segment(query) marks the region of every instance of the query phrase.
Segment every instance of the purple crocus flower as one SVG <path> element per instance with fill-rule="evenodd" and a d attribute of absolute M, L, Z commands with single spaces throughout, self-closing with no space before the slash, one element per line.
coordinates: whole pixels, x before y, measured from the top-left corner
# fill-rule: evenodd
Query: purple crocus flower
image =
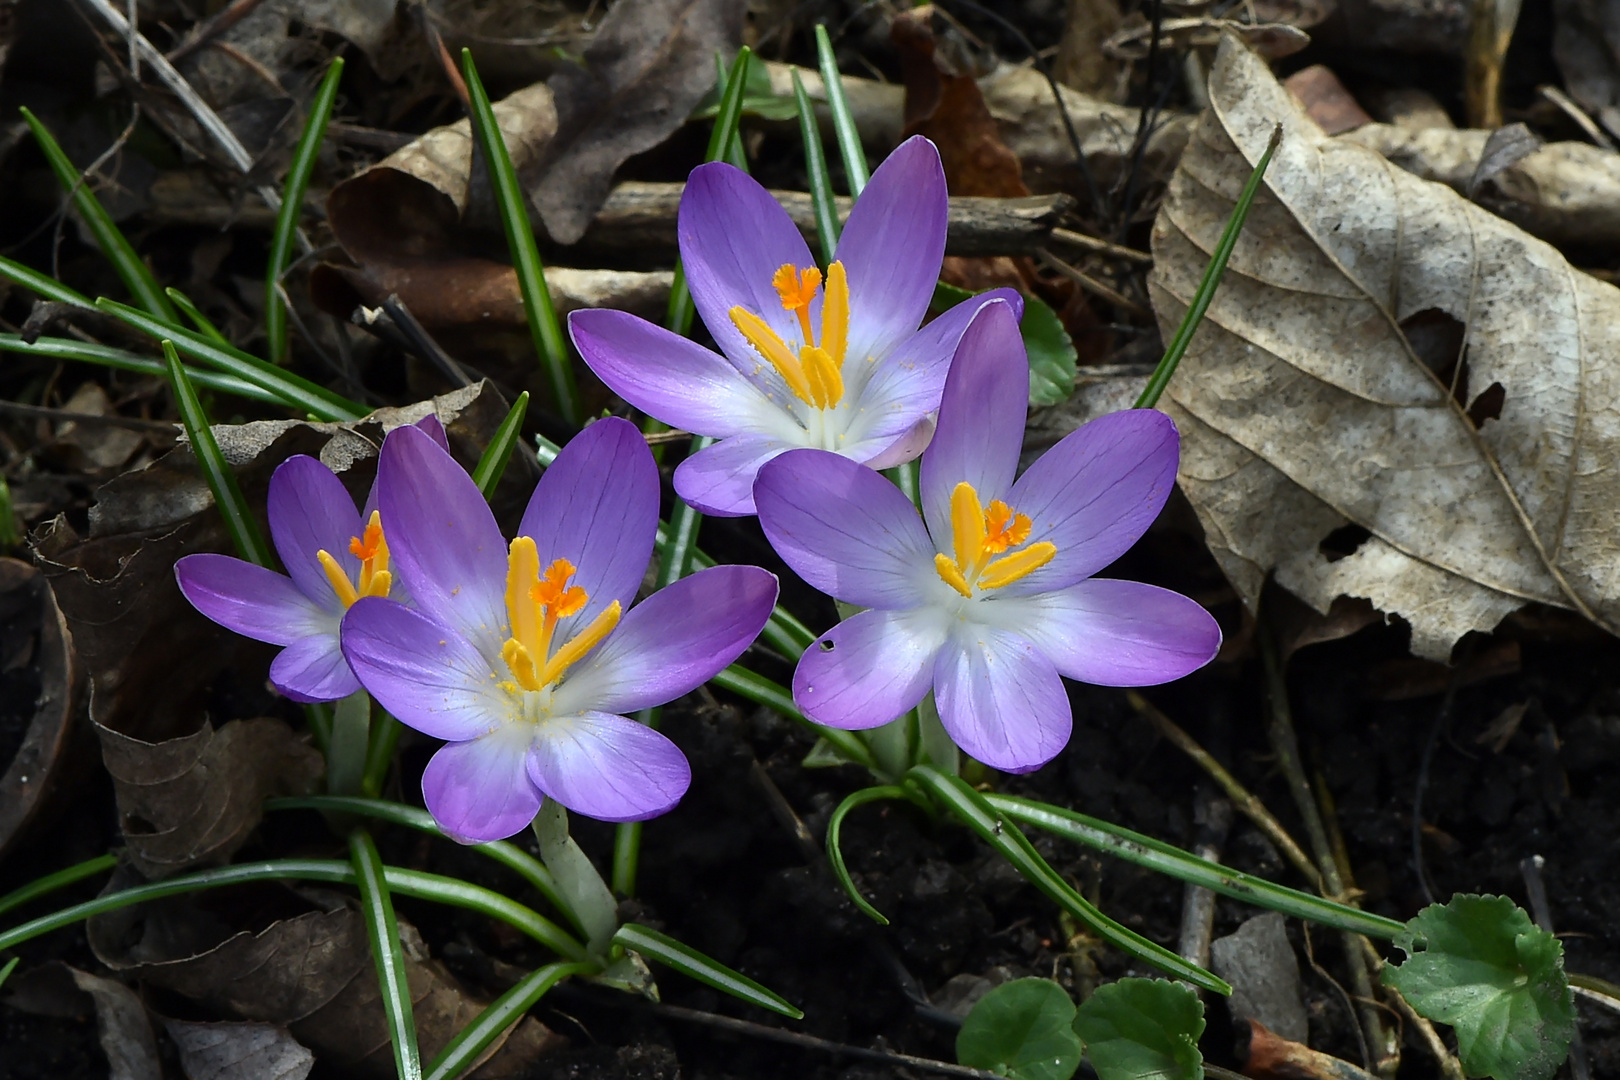
<path fill-rule="evenodd" d="M 1053 758 L 1070 738 L 1072 711 L 1059 675 L 1102 685 L 1147 685 L 1179 678 L 1211 660 L 1221 641 L 1220 629 L 1202 606 L 1174 592 L 1135 582 L 1091 577 L 1133 545 L 1156 518 L 1175 481 L 1179 444 L 1174 424 L 1159 411 L 1131 410 L 1098 418 L 1069 434 L 1014 481 L 1027 412 L 1028 368 L 1012 308 L 1000 302 L 984 308 L 964 334 L 944 389 L 936 434 L 921 463 L 922 516 L 894 486 L 871 470 L 837 455 L 808 450 L 786 453 L 761 469 L 755 492 L 761 524 L 778 554 L 809 583 L 838 599 L 867 609 L 840 623 L 805 651 L 792 685 L 799 708 L 820 723 L 849 730 L 875 727 L 906 713 L 932 688 L 942 724 L 955 742 L 973 757 L 1003 771 L 1029 772 Z"/>
<path fill-rule="evenodd" d="M 362 598 L 348 611 L 342 625 L 343 651 L 366 689 L 401 722 L 448 743 L 435 754 L 422 778 L 426 805 L 445 832 L 471 843 L 503 838 L 528 826 L 546 797 L 589 817 L 610 821 L 642 820 L 662 814 L 676 804 L 690 784 L 690 769 L 680 750 L 659 733 L 620 714 L 660 704 L 691 691 L 734 661 L 762 630 L 778 594 L 775 576 L 755 567 L 730 565 L 701 570 L 630 608 L 652 553 L 659 509 L 658 469 L 641 433 L 624 419 L 606 419 L 591 425 L 564 448 L 534 490 L 516 538 L 507 545 L 475 484 L 433 440 L 404 427 L 389 435 L 379 459 L 378 498 L 394 558 L 411 583 L 414 609 L 379 598 Z"/>
<path fill-rule="evenodd" d="M 361 689 L 340 650 L 339 625 L 348 607 L 362 596 L 403 597 L 403 586 L 390 567 L 390 554 L 372 494 L 362 516 L 341 481 L 330 469 L 312 456 L 294 455 L 277 467 L 268 486 L 267 515 L 272 541 L 288 573 L 284 575 L 234 557 L 210 553 L 185 556 L 176 562 L 175 574 L 182 593 L 198 611 L 216 623 L 246 637 L 284 647 L 271 664 L 269 680 L 285 696 L 303 703 L 336 701 Z M 432 413 L 416 425 L 441 446 L 448 446 L 442 425 Z"/>
<path fill-rule="evenodd" d="M 673 479 L 679 496 L 705 513 L 727 516 L 754 514 L 753 481 L 761 464 L 795 447 L 829 450 L 879 469 L 911 460 L 926 446 L 955 344 L 976 310 L 992 299 L 1004 299 L 1021 311 L 1022 299 L 1015 290 L 1001 289 L 962 302 L 919 330 L 934 291 L 944 250 L 948 210 L 944 171 L 932 142 L 917 136 L 904 143 L 879 167 L 853 207 L 824 280 L 804 240 L 780 204 L 747 174 L 725 163 L 704 164 L 691 174 L 680 204 L 678 231 L 682 261 L 693 302 L 724 356 L 634 316 L 612 310 L 580 310 L 569 316 L 573 341 L 594 372 L 625 401 L 669 425 L 722 440 L 681 463 Z"/>

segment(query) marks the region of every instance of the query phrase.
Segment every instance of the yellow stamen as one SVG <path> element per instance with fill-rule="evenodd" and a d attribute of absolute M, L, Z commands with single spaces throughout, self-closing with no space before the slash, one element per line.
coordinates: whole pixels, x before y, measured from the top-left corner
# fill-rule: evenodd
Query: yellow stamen
<path fill-rule="evenodd" d="M 1042 541 L 1023 550 L 991 562 L 984 570 L 977 583 L 981 589 L 997 589 L 1017 581 L 1050 562 L 1057 552 L 1056 546 L 1050 542 Z"/>
<path fill-rule="evenodd" d="M 755 349 L 777 370 L 792 393 L 807 404 L 815 405 L 809 382 L 799 361 L 775 332 L 760 318 L 739 305 L 730 309 L 729 316 L 737 328 Z"/>
<path fill-rule="evenodd" d="M 351 606 L 359 597 L 354 585 L 332 555 L 324 549 L 317 551 L 317 557 L 335 593 L 345 608 Z"/>
<path fill-rule="evenodd" d="M 978 495 L 972 485 L 961 481 L 953 490 L 951 500 L 954 551 L 956 565 L 965 577 L 976 575 L 986 536 L 985 518 Z"/>
<path fill-rule="evenodd" d="M 616 626 L 620 619 L 622 609 L 619 601 L 615 600 L 584 629 L 563 645 L 547 662 L 539 677 L 540 685 L 550 685 L 560 679 L 567 669 L 582 658 L 608 635 Z"/>
<path fill-rule="evenodd" d="M 780 298 L 784 309 L 795 312 L 799 320 L 805 345 L 813 345 L 814 341 L 809 318 L 809 309 L 821 284 L 822 276 L 818 268 L 798 270 L 791 264 L 783 264 L 773 275 L 772 283 Z"/>
<path fill-rule="evenodd" d="M 824 349 L 817 347 L 806 347 L 800 354 L 801 363 L 811 390 L 813 402 L 818 408 L 826 409 L 836 406 L 842 399 L 844 386 L 839 366 Z"/>
<path fill-rule="evenodd" d="M 850 311 L 849 290 L 845 269 L 841 263 L 834 261 L 828 269 L 821 321 L 821 334 L 820 345 L 841 369 L 847 349 Z"/>
<path fill-rule="evenodd" d="M 515 685 L 524 690 L 539 691 L 545 684 L 539 681 L 532 656 L 524 646 L 515 639 L 508 639 L 503 647 L 502 654 L 503 658 L 514 677 Z"/>
<path fill-rule="evenodd" d="M 966 598 L 972 598 L 972 588 L 963 576 L 956 564 L 949 556 L 939 552 L 935 557 L 935 563 L 936 569 L 941 579 Z"/>
<path fill-rule="evenodd" d="M 389 565 L 389 552 L 380 521 L 380 512 L 374 510 L 360 537 L 352 537 L 349 545 L 351 553 L 361 560 L 361 569 L 357 591 L 360 596 L 387 596 L 391 579 L 388 569 Z"/>
<path fill-rule="evenodd" d="M 985 516 L 987 535 L 984 543 L 987 551 L 999 554 L 1028 540 L 1032 526 L 1031 520 L 1025 515 L 1016 513 L 1002 501 L 996 500 L 990 504 Z"/>
<path fill-rule="evenodd" d="M 519 536 L 509 545 L 509 562 L 505 596 L 512 641 L 521 646 L 530 657 L 545 658 L 546 645 L 542 638 L 542 608 L 531 600 L 531 592 L 539 585 L 539 565 L 537 548 L 532 538 Z"/>

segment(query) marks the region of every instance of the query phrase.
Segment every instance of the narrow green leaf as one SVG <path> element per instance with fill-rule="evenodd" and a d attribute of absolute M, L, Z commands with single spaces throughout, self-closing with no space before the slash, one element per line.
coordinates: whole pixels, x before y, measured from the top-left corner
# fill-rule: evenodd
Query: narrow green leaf
<path fill-rule="evenodd" d="M 815 31 L 819 67 L 851 195 L 859 196 L 869 180 L 869 171 L 856 124 L 846 98 L 834 51 L 825 25 L 818 24 Z"/>
<path fill-rule="evenodd" d="M 86 878 L 111 870 L 118 863 L 114 854 L 104 854 L 36 879 L 0 897 L 0 914 L 71 885 Z"/>
<path fill-rule="evenodd" d="M 526 196 L 519 182 L 493 108 L 477 72 L 469 49 L 462 49 L 462 68 L 470 99 L 472 127 L 485 162 L 517 276 L 534 345 L 545 370 L 559 415 L 572 425 L 580 422 L 578 391 L 565 337 L 550 295 L 542 262 L 528 216 Z"/>
<path fill-rule="evenodd" d="M 9 485 L 3 476 L 0 476 L 0 552 L 8 553 L 20 543 L 22 538 L 15 512 L 13 497 Z"/>
<path fill-rule="evenodd" d="M 514 448 L 521 437 L 521 426 L 526 414 L 529 398 L 529 391 L 522 391 L 514 402 L 505 418 L 495 432 L 472 473 L 472 478 L 487 501 L 492 496 L 504 473 Z"/>
<path fill-rule="evenodd" d="M 907 780 L 920 785 L 1011 863 L 1024 878 L 1104 940 L 1140 960 L 1206 990 L 1227 996 L 1232 988 L 1221 979 L 1109 918 L 1072 888 L 1043 859 L 1017 825 L 960 778 L 948 776 L 929 766 L 914 766 L 907 774 Z"/>
<path fill-rule="evenodd" d="M 361 790 L 365 796 L 374 798 L 378 796 L 384 785 L 402 729 L 400 722 L 380 706 L 375 712 L 369 731 Z"/>
<path fill-rule="evenodd" d="M 1031 825 L 1126 861 L 1253 905 L 1339 929 L 1388 941 L 1404 930 L 1403 924 L 1386 917 L 1286 887 L 1211 862 L 1156 839 L 1069 810 L 1030 800 L 991 793 L 984 796 L 987 804 L 1021 824 Z"/>
<path fill-rule="evenodd" d="M 1279 123 L 1274 130 L 1266 150 L 1252 172 L 1236 203 L 1191 303 L 1164 354 L 1135 404 L 1134 408 L 1154 408 L 1163 393 L 1187 349 L 1214 296 L 1270 161 L 1282 135 L 1282 128 Z"/>
<path fill-rule="evenodd" d="M 265 281 L 265 313 L 268 357 L 276 364 L 285 363 L 287 356 L 287 315 L 279 285 L 287 267 L 296 236 L 307 190 L 331 116 L 344 64 L 342 57 L 334 57 L 315 97 L 288 170 L 280 207 L 272 234 Z"/>
<path fill-rule="evenodd" d="M 514 1024 L 552 988 L 567 977 L 593 972 L 596 965 L 585 963 L 556 963 L 537 969 L 520 980 L 488 1006 L 441 1049 L 426 1069 L 426 1080 L 453 1080 L 475 1063 L 493 1041 Z"/>
<path fill-rule="evenodd" d="M 612 936 L 613 943 L 665 964 L 680 973 L 739 999 L 796 1020 L 803 1018 L 803 1012 L 779 995 L 678 940 L 636 923 L 626 923 Z"/>
<path fill-rule="evenodd" d="M 163 361 L 134 354 L 108 346 L 55 337 L 41 337 L 31 344 L 15 334 L 0 334 L 0 351 L 60 360 L 75 360 L 140 374 L 167 378 L 167 367 Z M 187 373 L 194 385 L 252 400 L 277 405 L 285 404 L 281 397 L 236 377 L 187 367 Z"/>
<path fill-rule="evenodd" d="M 83 221 L 134 299 L 146 311 L 172 325 L 179 323 L 178 315 L 149 269 L 113 221 L 82 176 L 50 133 L 28 108 L 20 110 L 63 189 L 69 193 Z"/>
<path fill-rule="evenodd" d="M 1203 1080 L 1203 1059 L 1197 1045 L 1205 1026 L 1203 1006 L 1195 992 L 1186 986 L 1160 979 L 1126 978 L 1099 987 L 1079 1008 L 1073 1027 L 1084 1044 L 1085 1054 L 1101 1080 Z"/>
<path fill-rule="evenodd" d="M 176 307 L 199 332 L 221 345 L 230 346 L 230 342 L 223 334 L 181 290 L 168 286 L 164 291 Z"/>
<path fill-rule="evenodd" d="M 831 868 L 846 892 L 858 909 L 880 925 L 889 926 L 889 920 L 861 895 L 848 871 L 841 849 L 841 832 L 843 821 L 851 811 L 863 805 L 878 801 L 910 798 L 909 794 L 903 788 L 893 785 L 879 785 L 855 791 L 843 799 L 829 818 L 825 842 Z"/>
<path fill-rule="evenodd" d="M 179 360 L 172 342 L 165 338 L 162 342 L 172 391 L 195 457 L 212 493 L 235 547 L 242 558 L 266 568 L 274 567 L 274 558 L 244 498 L 234 472 L 222 454 L 186 370 Z"/>
<path fill-rule="evenodd" d="M 773 709 L 810 730 L 833 745 L 851 761 L 860 764 L 877 774 L 878 766 L 869 749 L 852 732 L 822 726 L 808 719 L 797 708 L 789 690 L 734 663 L 710 680 L 715 685 Z"/>
<path fill-rule="evenodd" d="M 90 299 L 50 277 L 8 258 L 0 256 L 0 277 L 29 289 L 45 299 L 85 308 L 94 308 Z"/>
<path fill-rule="evenodd" d="M 334 703 L 333 720 L 327 752 L 327 789 L 332 795 L 349 796 L 361 794 L 370 739 L 372 701 L 366 690 L 360 689 Z"/>
<path fill-rule="evenodd" d="M 1394 942 L 1408 957 L 1403 963 L 1384 967 L 1382 981 L 1398 990 L 1421 1016 L 1453 1026 L 1460 1060 L 1469 1076 L 1488 1076 L 1498 1080 L 1549 1080 L 1566 1058 L 1575 1029 L 1576 1013 L 1563 965 L 1562 945 L 1552 934 L 1535 926 L 1527 914 L 1506 897 L 1458 894 L 1447 905 L 1432 904 L 1411 921 Z"/>
<path fill-rule="evenodd" d="M 159 340 L 169 339 L 180 354 L 245 381 L 273 395 L 279 403 L 323 420 L 346 422 L 362 418 L 369 412 L 366 408 L 316 384 L 232 347 L 218 344 L 204 336 L 177 326 L 166 326 L 143 311 L 100 297 L 95 306 Z"/>
<path fill-rule="evenodd" d="M 399 930 L 379 853 L 369 833 L 362 827 L 357 827 L 349 835 L 351 858 L 361 896 L 361 908 L 376 969 L 382 1003 L 387 1021 L 399 1080 L 420 1080 L 422 1073 L 412 1001 Z"/>
<path fill-rule="evenodd" d="M 957 1035 L 956 1052 L 959 1064 L 995 1072 L 1016 1080 L 1069 1080 L 1080 1066 L 1081 1046 L 1073 1026 L 1076 1010 L 1066 991 L 1050 979 L 1021 978 L 993 988 L 973 1006 Z"/>
<path fill-rule="evenodd" d="M 1072 395 L 1077 374 L 1077 349 L 1056 312 L 1039 297 L 1026 295 L 1020 328 L 1031 371 L 1029 402 L 1032 407 L 1062 404 Z"/>
<path fill-rule="evenodd" d="M 3 968 L 0 968 L 0 987 L 4 987 L 3 986 L 20 962 L 20 957 L 14 957 L 5 964 Z"/>
<path fill-rule="evenodd" d="M 799 120 L 818 238 L 824 264 L 831 263 L 836 250 L 840 229 L 835 200 L 821 139 L 812 104 L 796 69 L 792 78 Z"/>

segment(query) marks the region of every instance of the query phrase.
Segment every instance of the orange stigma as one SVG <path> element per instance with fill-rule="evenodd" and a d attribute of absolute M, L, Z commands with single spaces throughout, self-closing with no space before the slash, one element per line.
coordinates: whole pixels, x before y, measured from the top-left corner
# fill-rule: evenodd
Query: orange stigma
<path fill-rule="evenodd" d="M 849 316 L 849 292 L 846 272 L 842 264 L 834 261 L 828 268 L 821 318 L 821 339 L 817 342 L 809 311 L 822 285 L 823 277 L 817 267 L 800 268 L 784 263 L 771 278 L 784 309 L 797 315 L 802 341 L 791 347 L 763 318 L 739 305 L 728 312 L 735 326 L 763 358 L 773 366 L 792 393 L 802 401 L 819 409 L 835 408 L 843 399 L 844 387 L 842 371 L 848 340 Z"/>
<path fill-rule="evenodd" d="M 351 537 L 349 551 L 362 561 L 358 581 L 352 581 L 333 556 L 324 549 L 317 552 L 317 557 L 336 595 L 346 608 L 362 597 L 373 596 L 387 598 L 391 587 L 391 573 L 389 569 L 389 554 L 378 511 L 373 512 L 360 537 Z"/>

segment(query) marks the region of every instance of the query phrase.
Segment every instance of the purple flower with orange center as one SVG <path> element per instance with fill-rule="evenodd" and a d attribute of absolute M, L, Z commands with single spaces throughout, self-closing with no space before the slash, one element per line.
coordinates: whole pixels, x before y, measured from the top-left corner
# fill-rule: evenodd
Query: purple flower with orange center
<path fill-rule="evenodd" d="M 659 471 L 642 435 L 627 421 L 609 418 L 591 425 L 565 447 L 539 480 L 514 540 L 507 544 L 476 485 L 439 446 L 421 433 L 401 428 L 386 439 L 378 467 L 378 500 L 394 560 L 411 584 L 414 608 L 378 597 L 358 599 L 342 622 L 343 652 L 365 688 L 402 723 L 447 742 L 432 758 L 422 779 L 426 805 L 445 832 L 471 843 L 503 838 L 526 828 L 546 798 L 589 817 L 610 821 L 644 820 L 671 809 L 689 786 L 691 769 L 667 737 L 621 714 L 665 703 L 698 687 L 736 659 L 764 627 L 778 593 L 774 576 L 756 567 L 727 565 L 700 571 L 631 606 L 652 554 L 659 509 Z"/>
<path fill-rule="evenodd" d="M 1028 366 L 1011 306 L 995 302 L 979 313 L 963 335 L 942 395 L 937 431 L 921 462 L 922 514 L 880 474 L 837 455 L 807 449 L 783 454 L 761 469 L 755 491 L 760 521 L 776 552 L 808 583 L 838 599 L 867 609 L 838 624 L 805 652 L 794 674 L 794 701 L 816 722 L 844 729 L 875 728 L 909 711 L 932 689 L 944 729 L 967 754 L 998 769 L 1025 773 L 1051 760 L 1068 741 L 1073 719 L 1061 676 L 1111 686 L 1149 685 L 1179 678 L 1212 660 L 1221 642 L 1219 627 L 1201 606 L 1177 593 L 1141 583 L 1092 577 L 1131 547 L 1158 515 L 1174 483 L 1180 442 L 1172 421 L 1155 410 L 1131 410 L 1100 417 L 1067 436 L 1015 479 L 1027 411 Z"/>
<path fill-rule="evenodd" d="M 267 515 L 272 541 L 288 574 L 281 574 L 234 557 L 209 553 L 186 556 L 176 562 L 175 573 L 181 591 L 196 609 L 211 620 L 246 637 L 284 647 L 271 664 L 270 681 L 285 696 L 303 703 L 335 701 L 361 689 L 341 653 L 338 628 L 347 609 L 363 596 L 405 598 L 402 584 L 394 575 L 379 513 L 370 502 L 361 514 L 340 479 L 317 458 L 296 454 L 277 467 L 268 486 Z M 416 425 L 437 443 L 448 446 L 442 424 L 431 414 Z"/>
<path fill-rule="evenodd" d="M 721 441 L 682 462 L 673 479 L 680 497 L 705 513 L 728 516 L 753 514 L 752 480 L 766 461 L 795 447 L 829 450 L 878 469 L 909 461 L 926 446 L 955 344 L 976 310 L 994 298 L 1022 307 L 1017 291 L 1003 289 L 964 301 L 921 328 L 941 269 L 948 213 L 946 185 L 937 150 L 924 137 L 904 142 L 877 170 L 852 209 L 824 279 L 799 231 L 777 201 L 747 174 L 725 163 L 705 164 L 691 173 L 681 203 L 678 228 L 682 262 L 694 304 L 723 356 L 623 311 L 581 310 L 570 315 L 570 332 L 582 356 L 604 383 L 630 404 L 667 424 Z"/>

